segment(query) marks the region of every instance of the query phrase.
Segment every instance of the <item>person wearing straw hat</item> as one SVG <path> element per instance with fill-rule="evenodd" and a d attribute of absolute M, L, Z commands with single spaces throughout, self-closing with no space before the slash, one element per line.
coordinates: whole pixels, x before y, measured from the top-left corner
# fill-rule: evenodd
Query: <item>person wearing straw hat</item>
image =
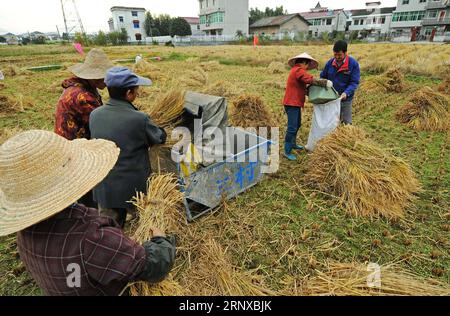
<path fill-rule="evenodd" d="M 104 80 L 107 70 L 114 67 L 104 52 L 100 49 L 92 49 L 87 55 L 84 63 L 75 65 L 67 68 L 74 76 L 66 80 L 62 84 L 64 90 L 57 104 L 55 116 L 55 133 L 69 140 L 84 138 L 90 139 L 89 120 L 91 112 L 104 104 L 98 90 L 106 88 Z M 82 197 L 80 202 L 89 207 L 97 207 L 92 197 L 92 193 L 90 191 L 86 196 Z"/>
<path fill-rule="evenodd" d="M 160 145 L 166 142 L 167 135 L 165 131 L 153 123 L 148 115 L 137 110 L 133 104 L 138 94 L 139 86 L 151 86 L 152 80 L 138 76 L 126 67 L 114 67 L 108 71 L 105 81 L 110 95 L 110 99 L 105 106 L 97 109 L 91 114 L 90 127 L 93 138 L 104 139 L 112 141 L 122 150 L 117 164 L 108 176 L 93 190 L 94 198 L 103 214 L 113 217 L 124 228 L 128 213 L 133 216 L 134 208 L 130 201 L 137 192 L 147 192 L 147 181 L 151 174 L 151 168 L 149 158 L 149 148 L 154 145 Z"/>
<path fill-rule="evenodd" d="M 319 62 L 306 53 L 304 53 L 289 59 L 288 63 L 291 69 L 287 82 L 286 90 L 283 102 L 288 119 L 288 124 L 285 141 L 285 149 L 284 156 L 289 160 L 296 161 L 296 156 L 292 154 L 292 150 L 302 150 L 305 148 L 297 144 L 297 136 L 302 124 L 302 110 L 304 107 L 306 99 L 308 85 L 317 85 L 327 87 L 329 84 L 328 80 L 315 79 L 313 75 L 309 74 L 308 70 L 318 69 Z"/>
<path fill-rule="evenodd" d="M 100 216 L 99 211 L 75 203 L 82 196 L 105 178 L 116 163 L 120 150 L 113 142 L 102 140 L 79 140 L 69 141 L 51 132 L 45 131 L 28 131 L 17 135 L 5 142 L 0 148 L 0 238 L 17 232 L 17 243 L 20 257 L 28 271 L 46 296 L 119 296 L 129 282 L 142 281 L 157 283 L 165 278 L 174 265 L 176 251 L 173 240 L 165 237 L 163 232 L 157 229 L 152 229 L 156 237 L 142 245 L 138 244 L 126 236 L 116 222 L 110 218 Z"/>

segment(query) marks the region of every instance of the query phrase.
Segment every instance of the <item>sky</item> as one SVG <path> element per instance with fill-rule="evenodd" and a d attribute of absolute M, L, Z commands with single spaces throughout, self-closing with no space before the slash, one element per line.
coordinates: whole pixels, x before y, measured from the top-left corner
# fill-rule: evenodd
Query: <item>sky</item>
<path fill-rule="evenodd" d="M 63 20 L 60 0 L 0 0 L 0 34 L 11 32 L 17 34 L 36 31 L 47 32 L 56 32 L 58 26 L 62 32 L 64 23 Z M 174 16 L 197 16 L 199 9 L 198 0 L 99 0 L 76 0 L 79 12 L 85 28 L 86 32 L 91 33 L 101 30 L 108 31 L 108 26 L 107 21 L 111 15 L 110 8 L 113 6 L 132 6 L 143 7 L 155 14 L 160 14 L 164 13 Z M 290 13 L 307 11 L 315 6 L 318 0 L 250 0 L 250 7 L 257 7 L 262 9 L 268 6 L 273 7 L 283 5 Z M 331 8 L 360 9 L 365 7 L 366 0 L 347 0 L 343 1 L 331 0 L 322 0 L 321 5 Z M 397 0 L 380 0 L 383 6 L 396 6 Z M 75 17 L 69 17 L 70 21 Z"/>

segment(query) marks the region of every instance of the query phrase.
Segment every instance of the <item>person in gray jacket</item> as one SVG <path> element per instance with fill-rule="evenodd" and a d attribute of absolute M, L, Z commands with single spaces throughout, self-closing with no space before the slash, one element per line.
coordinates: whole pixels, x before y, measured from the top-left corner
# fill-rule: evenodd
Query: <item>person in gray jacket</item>
<path fill-rule="evenodd" d="M 167 134 L 163 129 L 155 125 L 147 114 L 139 111 L 133 105 L 138 93 L 139 86 L 150 86 L 152 83 L 150 79 L 142 78 L 131 72 L 128 68 L 120 67 L 114 67 L 108 71 L 105 81 L 111 99 L 104 106 L 97 109 L 90 115 L 90 127 L 92 138 L 109 140 L 114 142 L 121 150 L 117 164 L 107 177 L 94 189 L 94 200 L 98 203 L 102 214 L 109 216 L 116 220 L 120 226 L 124 227 L 126 220 L 127 214 L 133 210 L 133 206 L 130 202 L 137 192 L 147 192 L 147 182 L 151 172 L 149 156 L 149 148 L 154 145 L 166 143 Z"/>

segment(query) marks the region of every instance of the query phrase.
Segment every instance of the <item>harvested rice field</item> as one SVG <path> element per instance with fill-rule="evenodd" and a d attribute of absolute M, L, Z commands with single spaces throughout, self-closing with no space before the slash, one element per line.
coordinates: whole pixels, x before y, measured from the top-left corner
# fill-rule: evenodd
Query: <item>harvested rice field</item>
<path fill-rule="evenodd" d="M 174 178 L 169 175 L 155 176 L 149 184 L 151 196 L 138 196 L 135 202 L 141 214 L 141 220 L 128 227 L 131 237 L 140 242 L 152 236 L 145 228 L 158 224 L 177 236 L 178 246 L 177 262 L 168 279 L 156 287 L 130 283 L 132 295 L 338 295 L 450 295 L 450 156 L 449 101 L 450 45 L 357 44 L 351 45 L 349 53 L 361 63 L 362 83 L 354 102 L 354 127 L 343 127 L 320 142 L 315 154 L 299 153 L 297 163 L 282 159 L 278 173 L 266 175 L 264 181 L 237 198 L 224 203 L 215 213 L 187 225 Z M 137 104 L 142 110 L 152 114 L 161 125 L 170 128 L 176 123 L 183 93 L 188 90 L 224 96 L 228 100 L 230 121 L 252 127 L 266 121 L 280 127 L 282 139 L 286 128 L 286 117 L 281 102 L 289 69 L 284 66 L 289 58 L 305 51 L 317 59 L 322 67 L 331 56 L 332 46 L 267 46 L 256 49 L 248 46 L 182 47 L 175 48 L 152 46 L 110 47 L 104 49 L 110 58 L 152 79 L 155 85 L 141 90 Z M 62 91 L 59 84 L 70 75 L 66 68 L 83 60 L 70 46 L 31 46 L 27 47 L 0 47 L 0 70 L 4 70 L 6 79 L 0 83 L 0 144 L 18 132 L 31 129 L 53 130 L 55 106 Z M 42 295 L 18 257 L 15 236 L 0 238 L 0 295 Z M 298 143 L 306 143 L 311 125 L 312 105 L 307 104 Z M 366 282 L 374 263 L 381 266 L 381 285 L 373 289 Z M 29 72 L 28 67 L 60 64 L 62 69 L 43 72 Z M 140 53 L 148 62 L 136 66 L 125 59 L 132 59 Z M 163 104 L 171 104 L 169 111 L 163 111 Z M 153 61 L 148 57 L 162 57 L 162 61 Z"/>

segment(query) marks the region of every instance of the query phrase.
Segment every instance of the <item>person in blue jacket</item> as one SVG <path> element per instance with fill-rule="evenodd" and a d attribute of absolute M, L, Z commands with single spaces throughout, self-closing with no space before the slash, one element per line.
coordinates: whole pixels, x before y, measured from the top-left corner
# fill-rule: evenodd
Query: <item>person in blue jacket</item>
<path fill-rule="evenodd" d="M 321 79 L 327 79 L 333 82 L 334 87 L 341 96 L 342 101 L 341 116 L 341 120 L 343 124 L 350 125 L 352 124 L 352 104 L 354 96 L 360 84 L 360 65 L 355 59 L 347 54 L 348 48 L 347 42 L 340 40 L 335 43 L 333 51 L 334 51 L 334 57 L 326 65 L 321 74 Z"/>

